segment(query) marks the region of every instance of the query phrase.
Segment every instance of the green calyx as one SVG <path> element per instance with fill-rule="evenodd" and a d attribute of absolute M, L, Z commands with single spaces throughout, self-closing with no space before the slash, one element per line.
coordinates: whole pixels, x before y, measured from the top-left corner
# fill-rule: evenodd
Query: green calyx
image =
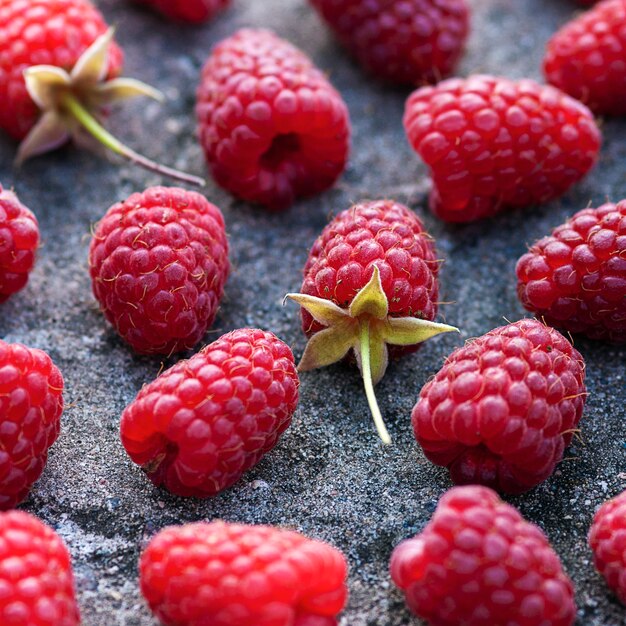
<path fill-rule="evenodd" d="M 378 267 L 375 266 L 371 279 L 357 294 L 348 308 L 344 310 L 330 300 L 298 293 L 285 295 L 309 312 L 316 321 L 327 327 L 311 336 L 297 369 L 302 372 L 332 364 L 342 359 L 353 349 L 362 376 L 369 406 L 380 437 L 386 445 L 391 441 L 380 412 L 373 388 L 384 376 L 388 363 L 388 345 L 406 346 L 415 345 L 443 332 L 459 332 L 456 327 L 411 317 L 389 317 L 388 299 L 383 289 Z"/>
<path fill-rule="evenodd" d="M 96 40 L 81 56 L 70 73 L 57 66 L 45 65 L 33 66 L 24 70 L 24 79 L 28 93 L 41 112 L 39 120 L 19 146 L 15 162 L 19 165 L 28 159 L 59 147 L 71 139 L 80 144 L 85 144 L 85 134 L 113 152 L 144 168 L 186 183 L 203 186 L 206 182 L 202 179 L 159 164 L 137 153 L 110 134 L 98 120 L 98 115 L 107 107 L 119 101 L 140 96 L 145 96 L 161 101 L 165 98 L 159 91 L 137 80 L 125 78 L 106 79 L 109 61 L 109 50 L 115 30 L 111 28 Z"/>

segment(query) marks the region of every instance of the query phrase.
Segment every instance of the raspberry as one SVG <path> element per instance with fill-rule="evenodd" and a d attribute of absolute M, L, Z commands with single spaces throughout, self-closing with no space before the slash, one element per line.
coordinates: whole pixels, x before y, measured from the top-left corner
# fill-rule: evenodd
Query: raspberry
<path fill-rule="evenodd" d="M 469 31 L 469 9 L 466 0 L 310 0 L 313 5 L 332 28 L 342 43 L 360 63 L 373 74 L 387 81 L 402 84 L 416 85 L 425 82 L 435 82 L 453 71 L 462 52 Z"/>
<path fill-rule="evenodd" d="M 343 609 L 347 596 L 346 580 L 348 564 L 340 551 L 323 542 L 309 539 L 299 533 L 272 527 L 235 524 L 217 521 L 210 523 L 201 522 L 163 529 L 152 539 L 140 559 L 140 587 L 151 608 L 165 625 L 177 626 L 334 626 L 338 624 L 336 617 Z"/>
<path fill-rule="evenodd" d="M 563 570 L 558 557 L 540 528 L 524 519 L 516 509 L 500 500 L 496 493 L 485 487 L 469 486 L 450 489 L 441 499 L 430 522 L 420 534 L 399 544 L 392 554 L 390 568 L 393 581 L 405 593 L 407 602 L 412 611 L 433 626 L 569 626 L 574 623 L 576 611 L 572 582 Z"/>
<path fill-rule="evenodd" d="M 436 376 L 424 386 L 412 413 L 412 424 L 416 438 L 428 459 L 438 465 L 448 467 L 453 482 L 460 484 L 480 483 L 507 493 L 520 493 L 530 489 L 548 478 L 561 460 L 581 417 L 586 398 L 584 361 L 579 352 L 558 332 L 533 319 L 526 319 L 493 330 L 452 353 Z"/>
<path fill-rule="evenodd" d="M 40 476 L 47 461 L 48 450 L 56 440 L 60 429 L 60 419 L 63 409 L 63 393 L 64 382 L 60 372 L 45 352 L 18 344 L 10 344 L 0 340 L 0 510 L 14 507 L 26 497 L 32 485 Z"/>
<path fill-rule="evenodd" d="M 169 19 L 193 23 L 202 23 L 210 20 L 219 12 L 227 7 L 231 0 L 135 0 L 135 2 L 148 6 L 159 12 Z"/>
<path fill-rule="evenodd" d="M 626 0 L 605 0 L 592 9 L 575 18 L 558 31 L 548 42 L 543 64 L 544 73 L 548 82 L 586 104 L 597 113 L 616 115 L 626 114 L 626 31 L 623 26 L 626 21 Z"/>
<path fill-rule="evenodd" d="M 239 329 L 223 336 L 186 361 L 179 362 L 141 390 L 134 401 L 124 410 L 121 423 L 122 443 L 133 461 L 141 466 L 155 485 L 162 485 L 175 495 L 205 497 L 214 495 L 232 485 L 275 446 L 280 436 L 289 425 L 297 404 L 299 382 L 291 351 L 288 346 L 271 333 L 253 329 Z"/>
<path fill-rule="evenodd" d="M 34 265 L 36 252 L 39 245 L 39 231 L 37 219 L 31 211 L 19 202 L 18 198 L 13 192 L 4 190 L 0 184 L 0 303 L 4 302 L 13 294 L 21 290 L 27 283 L 29 274 Z"/>
<path fill-rule="evenodd" d="M 589 544 L 593 552 L 595 566 L 605 579 L 609 587 L 615 592 L 622 603 L 626 605 L 626 490 L 614 498 L 604 503 L 596 513 L 589 534 Z"/>
<path fill-rule="evenodd" d="M 436 257 L 433 241 L 416 215 L 403 205 L 390 200 L 359 203 L 336 216 L 325 228 L 313 245 L 304 269 L 304 279 L 300 294 L 287 294 L 302 307 L 303 330 L 311 338 L 299 365 L 300 372 L 331 364 L 342 359 L 352 350 L 361 370 L 370 407 L 381 438 L 386 444 L 390 441 L 374 396 L 373 387 L 384 375 L 388 361 L 387 343 L 396 355 L 416 349 L 415 344 L 442 332 L 456 331 L 453 327 L 432 322 L 437 312 L 439 262 Z"/>
<path fill-rule="evenodd" d="M 0 100 L 3 104 L 0 108 L 0 128 L 17 139 L 23 139 L 35 124 L 39 116 L 39 110 L 27 91 L 23 71 L 31 66 L 43 64 L 57 66 L 69 71 L 74 67 L 80 57 L 96 39 L 107 31 L 107 25 L 99 11 L 88 0 L 4 0 L 0 5 Z M 111 79 L 120 73 L 123 61 L 123 53 L 114 42 L 109 49 L 107 76 Z"/>
<path fill-rule="evenodd" d="M 341 97 L 324 76 L 300 50 L 268 31 L 244 29 L 218 44 L 204 66 L 197 96 L 197 113 L 201 143 L 214 177 L 219 184 L 241 198 L 275 209 L 285 209 L 298 197 L 316 194 L 330 187 L 344 170 L 349 149 L 350 127 L 348 110 Z"/>
<path fill-rule="evenodd" d="M 75 597 L 73 576 L 69 553 L 61 538 L 50 528 L 31 515 L 21 511 L 0 512 L 0 623 L 4 626 L 77 626 L 80 622 L 79 612 Z"/>
<path fill-rule="evenodd" d="M 597 160 L 600 144 L 600 133 L 589 110 L 583 105 L 552 87 L 540 85 L 530 80 L 513 81 L 478 74 L 467 79 L 452 78 L 434 87 L 425 87 L 414 92 L 407 101 L 404 124 L 410 143 L 430 168 L 434 186 L 430 198 L 430 209 L 443 220 L 451 222 L 467 222 L 491 216 L 505 208 L 522 206 L 549 201 L 561 195 L 588 172 Z"/>
<path fill-rule="evenodd" d="M 229 272 L 228 247 L 222 214 L 219 209 L 197 193 L 175 188 L 153 187 L 141 193 L 135 193 L 126 200 L 111 207 L 97 226 L 90 247 L 89 260 L 93 291 L 105 315 L 119 333 L 137 352 L 169 354 L 191 348 L 198 343 L 214 320 Z"/>
<path fill-rule="evenodd" d="M 626 200 L 616 204 L 606 204 L 596 209 L 584 209 L 553 230 L 552 234 L 538 241 L 517 263 L 518 291 L 520 299 L 526 308 L 537 313 L 548 324 L 563 328 L 573 333 L 582 333 L 591 338 L 626 343 Z"/>

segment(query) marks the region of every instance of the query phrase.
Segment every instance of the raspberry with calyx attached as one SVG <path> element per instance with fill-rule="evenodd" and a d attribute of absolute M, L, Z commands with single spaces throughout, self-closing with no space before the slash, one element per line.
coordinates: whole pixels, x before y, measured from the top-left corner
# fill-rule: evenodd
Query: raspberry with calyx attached
<path fill-rule="evenodd" d="M 550 325 L 565 329 L 570 332 L 583 334 L 591 338 L 621 343 L 626 342 L 626 200 L 616 204 L 606 204 L 596 208 L 584 209 L 553 230 L 552 234 L 536 242 L 517 262 L 518 294 L 524 306 Z"/>
<path fill-rule="evenodd" d="M 522 493 L 547 479 L 561 460 L 581 418 L 586 397 L 584 360 L 578 351 L 557 331 L 533 319 L 524 319 L 493 330 L 458 349 L 448 357 L 440 371 L 422 389 L 412 413 L 412 423 L 415 435 L 427 458 L 434 463 L 448 468 L 453 481 L 458 484 L 483 484 L 505 493 Z"/>
<path fill-rule="evenodd" d="M 200 194 L 177 188 L 153 187 L 111 207 L 95 229 L 89 252 L 89 261 L 93 292 L 107 318 L 119 333 L 137 352 L 167 354 L 191 348 L 201 341 L 216 315 L 229 271 L 228 246 L 223 217 L 219 209 Z"/>
<path fill-rule="evenodd" d="M 432 519 L 420 534 L 399 544 L 391 557 L 390 568 L 393 581 L 405 594 L 407 603 L 412 611 L 433 626 L 572 626 L 576 616 L 573 585 L 541 529 L 523 518 L 515 508 L 504 502 L 490 489 L 479 486 L 453 487 L 441 498 Z"/>
<path fill-rule="evenodd" d="M 407 101 L 404 119 L 404 126 L 411 145 L 431 170 L 433 185 L 430 197 L 430 209 L 442 219 L 451 222 L 468 222 L 494 215 L 503 209 L 547 202 L 563 194 L 592 168 L 598 158 L 601 136 L 592 114 L 584 105 L 551 86 L 543 86 L 531 80 L 514 81 L 485 75 L 476 75 L 466 79 L 456 78 L 447 80 L 434 87 L 425 87 L 414 92 Z"/>
<path fill-rule="evenodd" d="M 299 381 L 291 349 L 273 334 L 258 329 L 240 329 L 224 335 L 187 360 L 179 362 L 142 388 L 133 402 L 124 410 L 121 421 L 121 437 L 123 445 L 133 461 L 141 466 L 155 485 L 162 485 L 175 495 L 205 497 L 214 495 L 232 485 L 276 445 L 279 438 L 289 425 L 297 405 Z"/>
<path fill-rule="evenodd" d="M 350 126 L 348 110 L 342 98 L 325 77 L 300 50 L 266 30 L 242 29 L 216 46 L 204 67 L 197 95 L 197 113 L 201 143 L 211 170 L 217 182 L 232 193 L 246 200 L 279 210 L 288 207 L 296 198 L 316 194 L 330 187 L 344 170 L 349 150 Z"/>

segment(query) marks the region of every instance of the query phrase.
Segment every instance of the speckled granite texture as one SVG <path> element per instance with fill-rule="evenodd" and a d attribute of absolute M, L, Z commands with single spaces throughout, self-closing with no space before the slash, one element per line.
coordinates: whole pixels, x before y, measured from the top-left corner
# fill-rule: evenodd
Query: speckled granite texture
<path fill-rule="evenodd" d="M 243 204 L 209 183 L 205 194 L 223 209 L 228 226 L 234 267 L 220 315 L 208 337 L 248 324 L 273 330 L 301 355 L 304 343 L 295 306 L 281 307 L 282 295 L 299 287 L 307 250 L 329 216 L 364 198 L 390 197 L 409 204 L 425 221 L 446 261 L 441 278 L 444 319 L 462 328 L 462 337 L 442 336 L 427 343 L 419 352 L 391 366 L 377 393 L 395 444 L 384 449 L 373 431 L 357 371 L 340 365 L 302 376 L 301 401 L 293 424 L 277 448 L 232 489 L 209 501 L 181 500 L 153 488 L 126 456 L 117 438 L 121 410 L 161 368 L 161 359 L 135 357 L 104 321 L 91 294 L 87 268 L 89 229 L 112 203 L 161 180 L 154 176 L 68 148 L 31 162 L 19 173 L 10 167 L 16 146 L 5 137 L 0 138 L 0 182 L 14 189 L 39 217 L 44 244 L 29 287 L 0 308 L 0 337 L 48 350 L 63 372 L 67 386 L 62 435 L 52 450 L 46 471 L 23 506 L 59 530 L 73 554 L 82 615 L 87 626 L 146 626 L 155 624 L 137 589 L 137 559 L 144 542 L 164 525 L 213 518 L 289 526 L 337 545 L 349 556 L 351 598 L 341 626 L 407 626 L 421 623 L 410 616 L 386 572 L 392 546 L 424 527 L 440 496 L 450 485 L 446 472 L 429 464 L 417 448 L 410 427 L 409 414 L 424 380 L 435 373 L 448 353 L 466 339 L 525 314 L 515 295 L 514 264 L 527 246 L 581 207 L 626 197 L 626 121 L 604 121 L 605 143 L 597 170 L 558 203 L 506 214 L 487 222 L 454 228 L 439 222 L 424 209 L 428 182 L 425 168 L 411 152 L 402 132 L 401 117 L 407 92 L 384 88 L 363 74 L 340 49 L 304 0 L 234 0 L 232 9 L 201 29 L 170 25 L 122 0 L 99 1 L 127 54 L 126 73 L 158 86 L 169 98 L 165 105 L 147 102 L 129 104 L 111 117 L 110 128 L 143 153 L 197 174 L 205 174 L 204 159 L 194 137 L 194 94 L 200 68 L 212 45 L 241 26 L 269 26 L 304 49 L 326 71 L 347 100 L 355 129 L 350 167 L 334 190 L 296 205 L 287 213 L 272 216 Z M 576 584 L 580 626 L 616 626 L 626 623 L 625 611 L 608 592 L 591 565 L 585 537 L 593 513 L 602 501 L 626 488 L 626 349 L 576 340 L 587 361 L 589 399 L 581 426 L 584 443 L 574 442 L 553 478 L 529 493 L 509 500 L 546 531 Z M 482 72 L 538 78 L 543 48 L 550 34 L 576 11 L 573 0 L 473 0 L 473 33 L 459 74 Z"/>

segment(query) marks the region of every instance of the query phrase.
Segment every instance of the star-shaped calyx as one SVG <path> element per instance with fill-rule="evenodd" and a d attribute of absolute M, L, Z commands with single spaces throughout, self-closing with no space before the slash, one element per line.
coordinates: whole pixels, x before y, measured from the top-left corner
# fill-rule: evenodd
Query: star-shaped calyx
<path fill-rule="evenodd" d="M 24 79 L 28 93 L 41 112 L 39 120 L 19 146 L 16 161 L 18 165 L 31 157 L 56 149 L 71 139 L 83 144 L 85 132 L 111 151 L 147 169 L 187 183 L 203 186 L 206 182 L 201 178 L 187 174 L 159 164 L 137 153 L 125 145 L 107 131 L 98 119 L 107 107 L 119 101 L 144 95 L 162 102 L 164 98 L 161 92 L 135 79 L 125 78 L 106 79 L 109 65 L 109 50 L 115 30 L 111 28 L 95 40 L 91 46 L 83 53 L 70 72 L 57 66 L 49 65 L 32 66 L 24 70 Z"/>
<path fill-rule="evenodd" d="M 376 427 L 383 442 L 387 444 L 391 442 L 375 397 L 374 387 L 384 376 L 388 363 L 388 345 L 411 346 L 444 332 L 459 332 L 455 327 L 409 316 L 395 317 L 389 315 L 388 299 L 383 289 L 378 267 L 374 266 L 371 279 L 356 295 L 348 308 L 343 309 L 330 300 L 300 293 L 292 293 L 285 295 L 307 310 L 316 321 L 326 327 L 310 338 L 298 367 L 298 371 L 307 371 L 332 364 L 342 359 L 353 349 L 363 379 L 367 398 Z"/>

